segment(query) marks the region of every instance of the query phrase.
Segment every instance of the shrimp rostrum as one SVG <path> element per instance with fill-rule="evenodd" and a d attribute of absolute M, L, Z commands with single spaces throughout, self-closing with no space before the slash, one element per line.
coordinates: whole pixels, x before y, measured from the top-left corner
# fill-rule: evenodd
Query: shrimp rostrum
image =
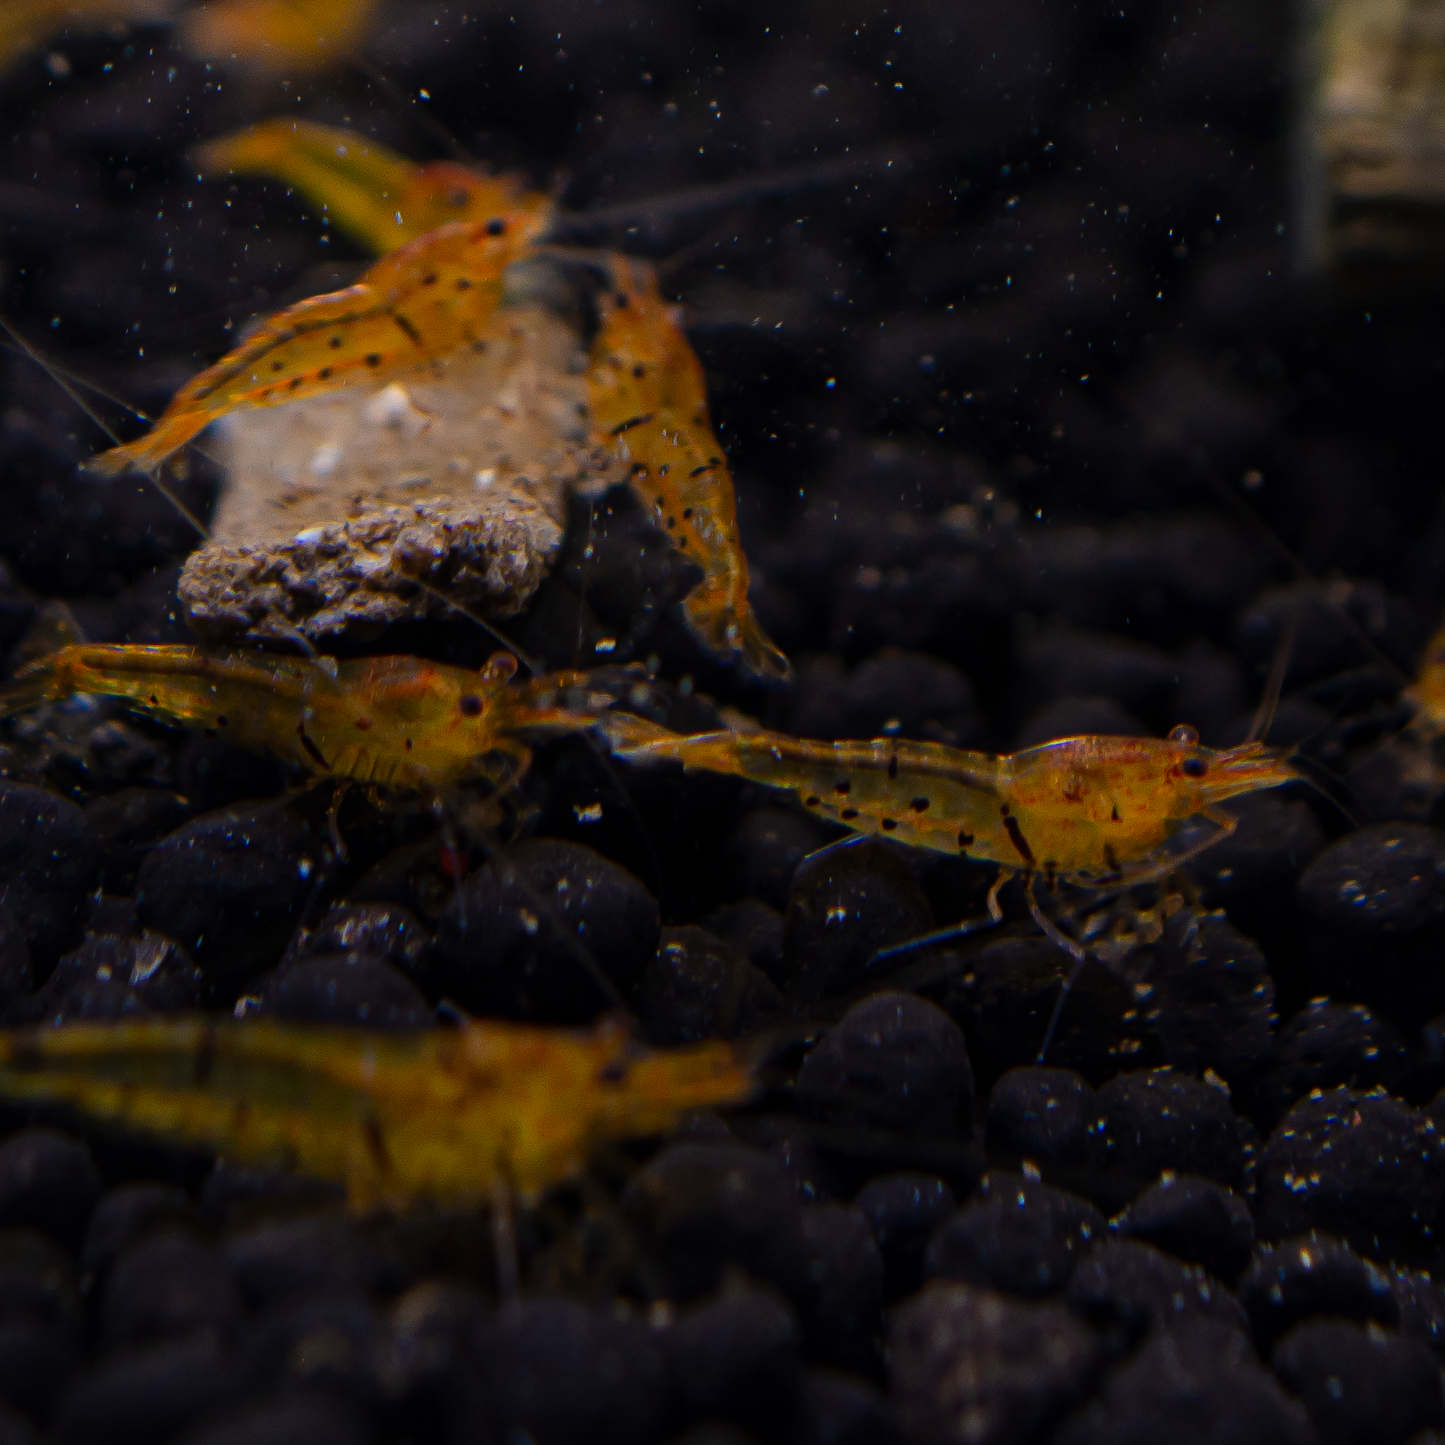
<path fill-rule="evenodd" d="M 0 692 L 0 712 L 7 715 L 79 694 L 119 698 L 141 713 L 178 725 L 215 731 L 238 747 L 292 764 L 315 776 L 396 789 L 434 791 L 468 780 L 488 780 L 501 789 L 523 776 L 532 756 L 526 739 L 586 730 L 614 698 L 589 686 L 585 672 L 558 672 L 516 682 L 517 658 L 497 652 L 479 672 L 402 655 L 346 660 L 216 652 L 190 646 L 69 645 L 23 668 Z"/>
<path fill-rule="evenodd" d="M 617 755 L 634 763 L 678 762 L 687 768 L 729 774 L 793 793 L 805 808 L 857 832 L 1000 866 L 989 900 L 991 915 L 999 919 L 998 890 L 1013 875 L 1026 878 L 1031 910 L 1044 931 L 1077 957 L 1080 947 L 1047 918 L 1038 903 L 1038 889 L 1064 883 L 1100 891 L 1157 881 L 1234 830 L 1238 820 L 1219 806 L 1231 798 L 1296 781 L 1302 777 L 1281 752 L 1257 741 L 1222 750 L 1203 746 L 1192 728 L 1178 727 L 1165 739 L 1089 736 L 1058 740 L 1007 756 L 965 751 L 935 743 L 885 739 L 866 742 L 818 742 L 765 731 L 677 735 L 628 715 L 614 714 L 601 725 Z"/>

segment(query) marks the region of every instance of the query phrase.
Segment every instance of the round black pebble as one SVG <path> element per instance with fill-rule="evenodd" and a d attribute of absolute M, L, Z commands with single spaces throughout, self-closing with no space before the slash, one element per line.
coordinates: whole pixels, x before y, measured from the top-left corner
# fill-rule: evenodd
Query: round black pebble
<path fill-rule="evenodd" d="M 221 1338 L 231 1334 L 240 1323 L 242 1305 L 223 1258 L 216 1249 L 185 1232 L 171 1230 L 153 1234 L 124 1251 L 110 1268 L 98 1306 L 99 1335 L 107 1348 L 138 1344 L 197 1331 L 211 1332 Z"/>
<path fill-rule="evenodd" d="M 261 1378 L 278 1378 L 293 1386 L 329 1391 L 369 1410 L 379 1404 L 385 1390 L 379 1374 L 384 1358 L 384 1321 L 369 1301 L 356 1295 L 321 1292 L 284 1299 L 250 1321 L 246 1336 L 247 1358 L 253 1372 Z"/>
<path fill-rule="evenodd" d="M 1296 1325 L 1276 1346 L 1272 1359 L 1273 1370 L 1285 1388 L 1301 1399 L 1322 1445 L 1354 1445 L 1360 1441 L 1404 1443 L 1417 1432 L 1445 1424 L 1440 1368 L 1432 1352 L 1421 1342 L 1341 1320 L 1319 1320 Z"/>
<path fill-rule="evenodd" d="M 1314 986 L 1339 998 L 1373 1004 L 1403 1021 L 1431 1017 L 1445 1009 L 1445 979 L 1436 963 L 1445 931 L 1445 831 L 1414 822 L 1367 825 L 1321 851 L 1299 880 L 1298 894 L 1314 955 L 1311 961 Z"/>
<path fill-rule="evenodd" d="M 1010 1068 L 1035 1064 L 1072 961 L 1045 937 L 1022 937 L 993 941 L 970 959 L 968 970 L 948 994 L 947 1007 L 965 1029 L 974 1066 L 981 1081 L 993 1080 Z M 1074 1069 L 1095 1085 L 1117 1073 L 1121 1068 L 1155 1060 L 1133 988 L 1112 970 L 1092 963 L 1081 971 L 1063 1007 L 1045 1062 L 1050 1066 Z"/>
<path fill-rule="evenodd" d="M 509 1305 L 480 1329 L 478 1350 L 487 1381 L 487 1410 L 499 1438 L 513 1438 L 521 1430 L 548 1445 L 639 1445 L 654 1438 L 668 1410 L 668 1374 L 663 1347 L 643 1321 L 620 1318 L 612 1311 L 561 1298 L 536 1298 Z"/>
<path fill-rule="evenodd" d="M 913 1292 L 920 1284 L 924 1253 L 932 1235 L 956 1210 L 955 1194 L 946 1181 L 931 1175 L 907 1172 L 878 1176 L 865 1185 L 853 1201 L 871 1227 L 884 1261 L 886 1300 L 893 1301 Z"/>
<path fill-rule="evenodd" d="M 853 1006 L 807 1055 L 798 1074 L 795 1096 L 800 1105 L 839 1120 L 914 1132 L 948 1135 L 969 1130 L 974 1083 L 963 1033 L 948 1015 L 931 1003 L 910 994 L 887 992 L 876 994 Z"/>
<path fill-rule="evenodd" d="M 878 950 L 914 939 L 933 930 L 933 913 L 920 884 L 892 849 L 876 842 L 860 842 L 830 848 L 806 859 L 794 873 L 785 916 L 783 987 L 800 1001 L 816 1001 L 828 993 L 858 987 L 868 975 L 870 961 Z"/>
<path fill-rule="evenodd" d="M 801 1342 L 797 1317 L 785 1298 L 773 1291 L 750 1286 L 729 1290 L 683 1313 L 672 1330 L 663 1335 L 676 1401 L 685 1418 L 693 1420 L 723 1419 L 763 1432 L 791 1414 L 800 1383 Z"/>
<path fill-rule="evenodd" d="M 433 940 L 414 913 L 403 905 L 394 903 L 347 903 L 332 908 L 319 925 L 303 937 L 298 953 L 337 953 L 360 952 L 379 956 L 420 983 L 425 983 L 431 968 Z"/>
<path fill-rule="evenodd" d="M 0 1010 L 29 994 L 34 987 L 35 977 L 25 929 L 8 907 L 0 903 Z"/>
<path fill-rule="evenodd" d="M 741 891 L 779 911 L 786 909 L 793 878 L 802 860 L 834 840 L 835 831 L 801 812 L 764 806 L 751 811 L 740 820 L 730 840 L 730 852 L 735 856 Z"/>
<path fill-rule="evenodd" d="M 1246 1313 L 1223 1284 L 1200 1267 L 1184 1263 L 1145 1243 L 1115 1238 L 1097 1242 L 1077 1263 L 1064 1297 L 1075 1310 L 1126 1348 L 1150 1329 L 1178 1329 L 1202 1317 L 1214 1319 L 1243 1332 L 1247 1327 Z"/>
<path fill-rule="evenodd" d="M 80 807 L 45 790 L 16 782 L 0 781 L 0 901 L 15 918 L 37 963 L 44 966 L 80 940 L 83 898 L 94 882 L 98 867 L 99 847 Z"/>
<path fill-rule="evenodd" d="M 780 978 L 783 964 L 784 921 L 781 913 L 759 899 L 747 898 L 719 909 L 705 920 L 705 928 L 745 956 L 751 964 L 775 982 Z"/>
<path fill-rule="evenodd" d="M 1300 901 L 1311 920 L 1328 931 L 1341 930 L 1359 937 L 1382 936 L 1408 937 L 1445 923 L 1445 831 L 1421 824 L 1385 823 L 1362 827 L 1324 849 L 1306 869 L 1299 882 Z"/>
<path fill-rule="evenodd" d="M 658 1045 L 678 1045 L 751 1032 L 782 1003 L 776 987 L 738 951 L 703 928 L 691 925 L 662 930 L 656 955 L 648 965 L 637 994 L 637 1009 L 647 1037 Z"/>
<path fill-rule="evenodd" d="M 716 1289 L 729 1265 L 782 1289 L 795 1303 L 808 1301 L 809 1283 L 800 1204 L 791 1179 L 778 1161 L 740 1145 L 681 1143 L 661 1152 L 630 1181 L 620 1200 L 622 1212 L 661 1267 L 671 1298 L 692 1299 Z"/>
<path fill-rule="evenodd" d="M 617 1004 L 636 987 L 658 946 L 658 905 L 635 876 L 585 846 L 541 838 L 523 844 L 480 868 L 466 880 L 437 923 L 438 988 L 465 1008 L 564 1023 L 585 1022 Z"/>
<path fill-rule="evenodd" d="M 935 1284 L 897 1307 L 892 1313 L 887 1336 L 890 1393 L 904 1438 L 916 1441 L 978 1442 L 987 1445 L 1035 1438 L 1043 1426 L 1083 1394 L 1100 1360 L 1100 1343 L 1095 1333 L 1062 1306 L 1025 1302 L 964 1284 Z"/>
<path fill-rule="evenodd" d="M 280 968 L 259 983 L 260 1013 L 297 1022 L 337 1024 L 388 1030 L 413 1029 L 426 1026 L 433 1020 L 433 1010 L 411 979 L 379 955 L 354 951 L 342 953 L 309 953 Z"/>
<path fill-rule="evenodd" d="M 1276 1066 L 1265 1087 L 1262 1102 L 1271 1125 L 1278 1121 L 1293 1103 L 1314 1090 L 1341 1086 L 1367 1091 L 1379 1085 L 1390 1093 L 1399 1087 L 1409 1062 L 1404 1043 L 1394 1027 L 1361 1004 L 1337 1004 L 1326 998 L 1313 999 L 1279 1030 Z"/>
<path fill-rule="evenodd" d="M 1278 1239 L 1314 1229 L 1347 1239 L 1360 1253 L 1407 1262 L 1427 1252 L 1445 1185 L 1445 1165 L 1438 1136 L 1423 1114 L 1388 1096 L 1340 1088 L 1311 1094 L 1292 1107 L 1270 1136 L 1257 1165 L 1256 1223 L 1262 1239 Z"/>
<path fill-rule="evenodd" d="M 255 1310 L 310 1293 L 378 1293 L 396 1288 L 398 1268 L 381 1241 L 367 1238 L 349 1219 L 330 1214 L 304 1214 L 296 1217 L 263 1220 L 232 1232 L 221 1244 L 225 1261 L 247 1306 Z"/>
<path fill-rule="evenodd" d="M 1025 1066 L 1007 1070 L 989 1091 L 986 1133 L 989 1156 L 1067 1170 L 1093 1170 L 1104 1160 L 1103 1116 L 1096 1092 L 1082 1076 L 1070 1070 L 1040 1066 Z"/>
<path fill-rule="evenodd" d="M 870 1381 L 848 1373 L 817 1367 L 804 1373 L 793 1418 L 784 1437 L 787 1445 L 892 1445 L 896 1438 L 891 1411 L 883 1393 Z"/>
<path fill-rule="evenodd" d="M 78 1246 L 93 1208 L 100 1197 L 103 1182 L 88 1147 L 69 1135 L 47 1128 L 28 1128 L 15 1133 L 0 1146 L 0 1227 L 29 1227 L 47 1233 L 72 1250 Z"/>
<path fill-rule="evenodd" d="M 1044 1296 L 1064 1289 L 1079 1257 L 1090 1243 L 1105 1236 L 1107 1225 L 1103 1216 L 1089 1201 L 1024 1177 L 992 1172 L 982 1179 L 977 1194 L 937 1230 L 925 1251 L 924 1276 L 965 1282 L 1023 1296 Z"/>
<path fill-rule="evenodd" d="M 1052 1438 L 1056 1445 L 1188 1445 L 1318 1445 L 1305 1411 L 1261 1365 L 1246 1339 L 1233 1328 L 1213 1320 L 1196 1322 L 1186 1329 L 1157 1332 L 1107 1377 L 1098 1396 L 1064 1423 Z"/>
<path fill-rule="evenodd" d="M 20 1313 L 0 1317 L 0 1410 L 0 1422 L 8 1419 L 10 1408 L 43 1425 L 51 1419 L 76 1366 L 78 1358 L 76 1331 Z M 0 1424 L 0 1443 L 6 1438 Z"/>
<path fill-rule="evenodd" d="M 152 1445 L 240 1396 L 246 1384 L 244 1368 L 213 1338 L 204 1334 L 106 1355 L 69 1389 L 56 1418 L 55 1435 L 62 1445 Z"/>
<path fill-rule="evenodd" d="M 1120 1075 L 1099 1088 L 1099 1100 L 1104 1116 L 1108 1170 L 1130 1196 L 1169 1169 L 1192 1173 L 1234 1187 L 1243 1182 L 1244 1150 L 1228 1094 L 1221 1089 L 1170 1069 Z"/>
<path fill-rule="evenodd" d="M 1399 1328 L 1402 1334 L 1421 1340 L 1431 1348 L 1437 1356 L 1445 1355 L 1445 1292 L 1437 1282 L 1425 1273 L 1396 1266 L 1389 1271 L 1390 1288 L 1399 1308 Z"/>
<path fill-rule="evenodd" d="M 1251 940 L 1241 934 L 1222 912 L 1184 911 L 1169 920 L 1148 975 L 1146 1017 L 1166 1063 L 1183 1072 L 1199 1074 L 1210 1068 L 1236 1089 L 1247 1088 L 1274 1060 L 1274 987 L 1265 953 Z"/>
<path fill-rule="evenodd" d="M 1249 1317 L 1252 1334 L 1263 1354 L 1268 1354 L 1275 1340 L 1294 1324 L 1313 1315 L 1327 1315 L 1394 1326 L 1400 1321 L 1400 1306 L 1386 1274 L 1337 1239 L 1317 1233 L 1258 1247 L 1251 1263 L 1237 1283 L 1237 1294 Z"/>
<path fill-rule="evenodd" d="M 1184 1261 L 1198 1265 L 1226 1282 L 1235 1280 L 1250 1262 L 1255 1240 L 1254 1222 L 1244 1198 L 1212 1180 L 1170 1173 L 1139 1195 L 1112 1224 L 1118 1235 L 1151 1244 Z"/>
<path fill-rule="evenodd" d="M 884 1268 L 882 1256 L 865 1215 L 855 1205 L 821 1204 L 803 1209 L 802 1225 L 813 1296 L 807 1318 L 807 1349 L 811 1361 L 867 1372 L 875 1364 L 873 1346 L 884 1296 Z"/>
<path fill-rule="evenodd" d="M 180 1012 L 200 1005 L 204 978 L 192 958 L 180 945 L 148 929 L 140 939 L 106 934 L 90 934 L 78 949 L 63 956 L 43 986 L 14 1012 L 28 1020 L 53 1024 L 76 1019 L 117 1019 L 156 1012 Z"/>
<path fill-rule="evenodd" d="M 182 1445 L 370 1445 L 376 1437 L 363 1412 L 321 1391 L 290 1391 L 276 1398 L 225 1411 L 222 1417 L 201 1425 L 184 1435 Z"/>
<path fill-rule="evenodd" d="M 48 1237 L 27 1229 L 0 1231 L 0 1316 L 22 1315 L 74 1334 L 78 1332 L 81 1308 L 80 1286 L 70 1255 Z"/>
<path fill-rule="evenodd" d="M 192 953 L 211 987 L 223 993 L 243 979 L 270 966 L 283 951 L 298 913 L 313 887 L 321 852 L 304 822 L 282 804 L 239 805 L 197 817 L 155 845 L 138 870 L 135 897 L 140 922 L 179 942 Z"/>
<path fill-rule="evenodd" d="M 138 1182 L 117 1186 L 102 1197 L 90 1216 L 81 1252 L 81 1266 L 90 1275 L 99 1278 L 124 1249 L 145 1234 L 160 1227 L 183 1224 L 193 1219 L 195 1210 L 184 1191 L 175 1186 L 152 1182 Z"/>

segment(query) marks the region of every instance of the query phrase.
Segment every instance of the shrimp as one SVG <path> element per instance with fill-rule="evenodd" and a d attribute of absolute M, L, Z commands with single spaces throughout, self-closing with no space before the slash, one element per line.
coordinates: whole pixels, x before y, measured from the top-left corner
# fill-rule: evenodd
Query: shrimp
<path fill-rule="evenodd" d="M 440 367 L 448 354 L 465 345 L 484 346 L 504 296 L 504 273 L 512 263 L 543 253 L 554 207 L 541 193 L 522 191 L 516 179 L 489 177 L 449 162 L 418 166 L 348 131 L 299 122 L 273 121 L 200 148 L 204 168 L 278 175 L 316 202 L 335 207 L 338 225 L 364 244 L 390 253 L 349 289 L 303 301 L 270 318 L 253 337 L 180 389 L 150 434 L 99 456 L 91 467 L 112 476 L 129 468 L 150 472 L 214 421 L 239 408 L 273 405 L 362 381 L 373 384 L 426 367 Z M 702 644 L 719 656 L 735 658 L 759 677 L 777 681 L 789 677 L 788 660 L 762 630 L 748 602 L 748 566 L 738 537 L 734 485 L 709 419 L 703 371 L 646 263 L 613 255 L 603 264 L 614 284 L 598 299 L 602 322 L 588 372 L 592 419 L 599 443 L 618 450 L 631 465 L 631 486 L 661 529 L 705 574 L 683 603 L 684 617 Z"/>
<path fill-rule="evenodd" d="M 398 789 L 437 791 L 470 778 L 486 777 L 500 789 L 520 780 L 532 755 L 521 734 L 545 736 L 587 729 L 613 698 L 590 688 L 584 672 L 551 673 L 516 684 L 517 658 L 497 652 L 479 672 L 402 655 L 344 661 L 210 652 L 191 646 L 69 645 L 23 668 L 0 692 L 0 711 L 7 715 L 77 694 L 117 697 L 144 714 L 183 726 L 214 730 L 239 747 L 296 765 L 315 776 Z"/>
<path fill-rule="evenodd" d="M 274 405 L 364 381 L 369 385 L 440 366 L 440 358 L 464 346 L 486 347 L 488 327 L 503 298 L 503 272 L 521 255 L 545 221 L 525 209 L 479 222 L 450 222 L 390 254 L 345 290 L 304 300 L 272 316 L 251 338 L 180 388 L 150 432 L 134 442 L 105 451 L 88 464 L 99 475 L 118 475 L 128 470 L 153 471 L 213 422 L 238 409 Z"/>
<path fill-rule="evenodd" d="M 678 735 L 632 715 L 612 714 L 598 725 L 617 755 L 633 763 L 681 762 L 685 767 L 732 775 L 793 793 L 805 807 L 858 833 L 998 865 L 1001 871 L 988 900 L 994 920 L 1001 916 L 996 894 L 1010 876 L 1025 875 L 1033 917 L 1050 937 L 1079 958 L 1079 947 L 1048 920 L 1038 903 L 1035 884 L 1112 889 L 1156 881 L 1236 829 L 1237 820 L 1218 806 L 1228 799 L 1301 779 L 1282 753 L 1256 740 L 1225 751 L 1203 747 L 1192 727 L 1178 727 L 1165 739 L 1089 736 L 1063 739 L 1004 756 L 960 750 L 936 743 L 884 739 L 867 742 L 816 742 L 765 731 Z"/>
<path fill-rule="evenodd" d="M 715 1042 L 664 1052 L 643 1048 L 615 1021 L 585 1033 L 496 1021 L 466 1021 L 457 1029 L 388 1035 L 349 1029 L 309 1027 L 263 1019 L 237 1022 L 194 1017 L 151 1021 L 70 1023 L 58 1029 L 0 1031 L 0 1097 L 63 1103 L 88 1116 L 180 1144 L 208 1148 L 237 1163 L 286 1167 L 342 1183 L 352 1208 L 402 1207 L 423 1199 L 451 1206 L 475 1205 L 514 1189 L 525 1200 L 580 1173 L 597 1144 L 665 1133 L 689 1110 L 743 1102 L 753 1093 L 750 1067 L 733 1045 Z"/>
<path fill-rule="evenodd" d="M 1405 694 L 1407 701 L 1415 708 L 1411 729 L 1426 741 L 1434 741 L 1445 735 L 1445 625 L 1432 636 L 1426 647 L 1424 658 L 1414 682 Z"/>
<path fill-rule="evenodd" d="M 613 291 L 598 298 L 603 322 L 595 343 L 590 391 L 595 420 L 626 449 L 631 461 L 629 482 L 641 503 L 677 548 L 703 569 L 703 580 L 683 601 L 684 616 L 695 634 L 716 654 L 740 653 L 756 675 L 784 681 L 790 674 L 789 661 L 764 633 L 748 603 L 748 567 L 738 540 L 733 482 L 710 422 L 703 369 L 659 291 L 654 269 L 646 263 L 618 256 L 612 262 Z"/>
<path fill-rule="evenodd" d="M 545 223 L 551 221 L 552 201 L 541 192 L 527 192 L 520 176 L 492 176 L 453 162 L 413 163 L 356 133 L 303 120 L 276 118 L 197 146 L 190 155 L 203 172 L 277 178 L 326 211 L 330 222 L 352 240 L 378 254 L 389 252 L 451 221 L 482 222 L 514 212 L 532 212 Z"/>

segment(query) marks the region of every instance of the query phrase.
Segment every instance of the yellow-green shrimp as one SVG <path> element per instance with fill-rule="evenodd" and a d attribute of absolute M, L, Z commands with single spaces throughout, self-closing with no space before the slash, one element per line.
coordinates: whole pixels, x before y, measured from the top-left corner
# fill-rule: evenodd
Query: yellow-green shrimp
<path fill-rule="evenodd" d="M 0 713 L 9 714 L 79 694 L 120 698 L 140 712 L 183 726 L 212 730 L 240 748 L 294 764 L 315 775 L 399 789 L 439 790 L 472 777 L 510 783 L 524 774 L 532 756 L 523 736 L 566 733 L 589 727 L 612 698 L 589 688 L 585 673 L 563 671 L 516 683 L 517 658 L 499 651 L 480 672 L 401 655 L 347 660 L 213 652 L 190 646 L 82 645 L 67 646 L 23 668 L 0 693 Z"/>
<path fill-rule="evenodd" d="M 474 1020 L 455 1029 L 388 1035 L 349 1029 L 309 1027 L 263 1019 L 238 1022 L 185 1018 L 0 1031 L 0 1097 L 65 1103 L 83 1114 L 171 1142 L 207 1148 L 236 1163 L 284 1167 L 342 1183 L 353 1207 L 403 1206 L 423 1199 L 457 1207 L 486 1202 L 502 1190 L 528 1198 L 581 1172 L 596 1145 L 666 1132 L 689 1110 L 745 1101 L 753 1090 L 750 1068 L 735 1047 L 721 1042 L 668 1051 L 649 1051 L 613 1022 L 585 1032 Z"/>
<path fill-rule="evenodd" d="M 860 833 L 889 837 L 908 845 L 997 864 L 1007 875 L 1104 889 L 1157 880 L 1235 828 L 1237 820 L 1218 806 L 1230 798 L 1296 781 L 1301 776 L 1281 752 L 1256 741 L 1223 751 L 1202 746 L 1193 728 L 1176 728 L 1167 739 L 1090 736 L 1064 739 L 1003 756 L 899 739 L 825 743 L 764 731 L 677 735 L 629 715 L 615 714 L 600 724 L 617 755 L 635 763 L 672 761 L 790 791 L 806 809 Z M 1198 819 L 1208 825 L 1202 838 L 1186 826 Z"/>

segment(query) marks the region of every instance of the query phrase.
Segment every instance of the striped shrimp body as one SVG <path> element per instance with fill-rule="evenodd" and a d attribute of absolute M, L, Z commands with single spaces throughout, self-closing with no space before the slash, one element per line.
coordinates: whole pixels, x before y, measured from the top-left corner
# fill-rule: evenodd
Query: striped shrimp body
<path fill-rule="evenodd" d="M 403 1206 L 424 1199 L 455 1207 L 482 1203 L 512 1189 L 526 1199 L 581 1172 L 596 1144 L 663 1133 L 689 1110 L 742 1102 L 754 1091 L 749 1066 L 730 1044 L 708 1043 L 685 1049 L 650 1051 L 612 1022 L 586 1033 L 491 1021 L 470 1021 L 455 1029 L 389 1035 L 260 1019 L 238 1022 L 185 1018 L 116 1023 L 73 1022 L 60 1029 L 0 1031 L 0 1097 L 67 1104 L 86 1115 L 170 1141 L 214 1150 L 235 1163 L 286 1167 L 344 1184 L 352 1207 Z"/>
<path fill-rule="evenodd" d="M 211 652 L 188 646 L 71 645 L 25 667 L 0 693 L 0 710 L 7 714 L 78 694 L 116 697 L 143 713 L 178 725 L 215 731 L 240 748 L 291 763 L 316 776 L 400 789 L 438 790 L 470 778 L 486 777 L 503 787 L 525 773 L 531 754 L 521 735 L 547 735 L 586 729 L 612 698 L 588 689 L 585 673 L 553 673 L 516 684 L 517 661 L 510 653 L 496 653 L 480 672 L 399 655 L 344 661 Z"/>
<path fill-rule="evenodd" d="M 1187 857 L 1233 831 L 1237 820 L 1217 806 L 1230 798 L 1295 781 L 1301 776 L 1279 752 L 1255 741 L 1227 751 L 1204 748 L 1191 728 L 1176 728 L 1167 740 L 1093 736 L 1060 740 L 1003 757 L 931 743 L 894 740 L 824 743 L 763 731 L 680 736 L 624 714 L 612 714 L 599 725 L 617 755 L 635 763 L 672 761 L 791 791 L 806 808 L 860 833 L 890 837 L 908 845 L 997 864 L 1004 873 L 1097 888 L 1155 881 Z M 1200 817 L 1212 826 L 1201 841 L 1185 827 Z"/>
<path fill-rule="evenodd" d="M 644 262 L 613 257 L 611 290 L 598 298 L 602 322 L 594 347 L 590 391 L 595 422 L 626 449 L 631 487 L 656 524 L 685 555 L 703 569 L 703 580 L 682 603 L 691 629 L 715 654 L 740 654 L 758 676 L 784 680 L 791 673 L 787 659 L 763 632 L 748 603 L 748 566 L 738 541 L 735 496 L 731 477 L 710 422 L 703 369 L 658 288 L 655 270 Z"/>

